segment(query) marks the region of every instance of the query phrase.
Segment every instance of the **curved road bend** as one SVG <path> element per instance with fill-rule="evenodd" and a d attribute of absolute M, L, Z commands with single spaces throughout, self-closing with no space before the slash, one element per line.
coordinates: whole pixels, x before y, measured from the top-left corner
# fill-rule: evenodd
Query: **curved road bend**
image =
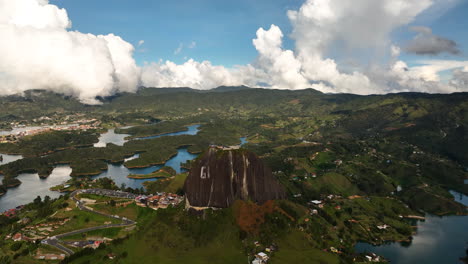
<path fill-rule="evenodd" d="M 53 246 L 64 252 L 68 255 L 70 255 L 74 253 L 72 250 L 60 244 L 61 240 L 59 239 L 67 236 L 72 235 L 83 233 L 91 231 L 103 229 L 115 227 L 123 227 L 130 226 L 136 224 L 135 221 L 117 216 L 105 214 L 101 212 L 95 211 L 85 206 L 80 200 L 75 197 L 77 193 L 78 195 L 83 190 L 78 190 L 71 193 L 71 196 L 74 201 L 79 209 L 85 211 L 116 219 L 123 221 L 119 224 L 112 224 L 104 225 L 93 227 L 86 228 L 64 233 L 51 237 L 42 240 L 41 243 Z"/>

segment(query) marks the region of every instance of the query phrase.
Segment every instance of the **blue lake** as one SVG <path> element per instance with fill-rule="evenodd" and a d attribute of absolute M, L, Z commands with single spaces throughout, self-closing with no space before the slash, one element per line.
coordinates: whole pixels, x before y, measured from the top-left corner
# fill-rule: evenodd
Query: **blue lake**
<path fill-rule="evenodd" d="M 110 129 L 105 133 L 101 134 L 99 138 L 99 142 L 94 144 L 94 147 L 106 147 L 107 143 L 112 143 L 119 146 L 123 146 L 128 140 L 124 139 L 129 136 L 131 135 L 125 134 L 119 134 L 115 133 L 115 129 Z"/>
<path fill-rule="evenodd" d="M 43 197 L 47 195 L 53 198 L 60 196 L 60 193 L 48 190 L 49 188 L 69 180 L 72 169 L 67 165 L 60 165 L 55 168 L 50 176 L 46 179 L 40 179 L 37 174 L 25 173 L 19 175 L 18 178 L 23 183 L 19 186 L 8 190 L 6 194 L 0 198 L 0 212 L 21 205 L 32 202 L 38 195 Z M 164 166 L 171 166 L 178 174 L 185 171 L 181 168 L 181 164 L 194 159 L 199 155 L 189 153 L 186 146 L 178 149 L 177 155 L 168 160 L 164 165 L 160 165 L 143 168 L 130 169 L 121 164 L 108 164 L 108 170 L 92 178 L 97 178 L 108 177 L 114 180 L 119 187 L 124 183 L 127 187 L 136 188 L 141 188 L 144 181 L 153 181 L 158 179 L 131 179 L 127 177 L 130 174 L 149 174 L 159 169 Z M 123 139 L 129 135 L 123 134 L 116 134 L 113 129 L 101 135 L 100 142 L 96 147 L 105 147 L 109 142 L 118 145 L 122 145 L 127 141 Z M 190 125 L 187 131 L 169 133 L 151 137 L 141 138 L 139 140 L 163 137 L 166 136 L 189 135 L 196 135 L 199 131 L 200 125 Z M 4 159 L 3 164 L 23 158 L 18 155 L 3 155 Z M 242 145 L 248 142 L 245 136 L 240 139 Z M 125 160 L 137 159 L 140 156 L 137 154 Z"/>
<path fill-rule="evenodd" d="M 240 138 L 241 144 L 240 143 L 241 146 L 248 143 L 247 137 L 242 137 Z"/>
<path fill-rule="evenodd" d="M 18 179 L 23 183 L 19 186 L 14 188 L 10 188 L 4 196 L 0 197 L 0 212 L 1 212 L 14 207 L 32 202 L 38 195 L 43 198 L 47 195 L 52 198 L 56 198 L 62 195 L 58 192 L 50 191 L 49 188 L 67 181 L 70 177 L 72 169 L 67 165 L 60 165 L 55 168 L 47 179 L 41 179 L 38 174 L 28 173 L 19 174 Z M 4 176 L 0 176 L 0 180 L 2 180 Z"/>
<path fill-rule="evenodd" d="M 413 236 L 412 242 L 408 245 L 403 245 L 400 243 L 391 243 L 379 246 L 375 246 L 365 243 L 358 243 L 355 248 L 357 252 L 373 252 L 384 257 L 393 263 L 402 264 L 412 264 L 416 263 L 435 264 L 451 264 L 460 263 L 459 258 L 466 256 L 466 250 L 468 246 L 468 216 L 447 216 L 441 217 L 430 215 L 426 215 L 426 221 L 418 221 L 418 225 L 417 234 Z M 463 195 L 455 192 L 451 192 L 457 201 L 468 206 L 468 196 Z"/>
<path fill-rule="evenodd" d="M 32 202 L 38 195 L 43 197 L 47 195 L 53 198 L 60 196 L 60 193 L 51 191 L 48 189 L 70 179 L 71 169 L 68 165 L 62 165 L 56 167 L 50 176 L 46 179 L 40 179 L 37 174 L 25 173 L 19 175 L 18 179 L 23 183 L 17 187 L 9 189 L 5 195 L 0 198 L 0 212 L 14 207 Z M 126 177 L 130 174 L 148 174 L 160 169 L 162 165 L 147 167 L 148 168 L 128 169 L 122 164 L 108 164 L 108 170 L 92 178 L 108 177 L 114 180 L 119 187 L 123 182 L 127 187 L 138 188 L 143 187 L 142 183 L 145 181 L 158 180 L 156 179 L 131 179 Z M 164 164 L 173 168 L 179 173 L 184 171 L 180 165 L 188 160 L 195 159 L 197 155 L 189 153 L 186 147 L 178 148 L 178 154 Z M 111 129 L 100 136 L 99 143 L 96 143 L 95 147 L 105 147 L 109 142 L 118 145 L 122 145 L 126 142 L 125 137 L 130 136 L 125 134 L 117 134 Z M 200 125 L 193 125 L 188 127 L 187 131 L 171 133 L 150 137 L 147 139 L 167 136 L 188 135 L 197 135 Z M 23 158 L 18 155 L 3 155 L 4 161 L 0 164 L 4 164 Z M 135 155 L 127 160 L 139 158 L 139 155 Z M 3 176 L 0 176 L 1 181 Z"/>
<path fill-rule="evenodd" d="M 108 177 L 114 180 L 115 183 L 119 186 L 124 183 L 128 187 L 135 188 L 139 188 L 143 187 L 142 183 L 146 181 L 153 181 L 158 179 L 132 179 L 127 177 L 128 175 L 133 174 L 149 174 L 163 167 L 162 165 L 153 166 L 144 168 L 130 169 L 126 168 L 123 164 L 108 164 L 108 170 L 97 176 L 94 178 Z M 176 172 L 179 173 L 186 171 L 181 168 L 181 163 L 185 163 L 186 161 L 195 159 L 197 156 L 196 154 L 192 154 L 188 152 L 187 148 L 179 148 L 177 155 L 172 158 L 166 162 L 164 166 L 169 166 L 175 169 Z M 132 158 L 136 158 L 139 156 L 137 155 Z"/>
<path fill-rule="evenodd" d="M 178 132 L 168 133 L 152 136 L 135 138 L 137 140 L 151 139 L 163 137 L 168 136 L 188 135 L 196 135 L 199 131 L 199 129 L 200 125 L 199 124 L 195 125 L 187 126 L 188 130 L 186 131 L 182 131 Z"/>
<path fill-rule="evenodd" d="M 0 166 L 23 158 L 21 155 L 12 155 L 4 154 L 0 153 L 0 154 L 3 158 L 4 159 L 0 161 Z"/>

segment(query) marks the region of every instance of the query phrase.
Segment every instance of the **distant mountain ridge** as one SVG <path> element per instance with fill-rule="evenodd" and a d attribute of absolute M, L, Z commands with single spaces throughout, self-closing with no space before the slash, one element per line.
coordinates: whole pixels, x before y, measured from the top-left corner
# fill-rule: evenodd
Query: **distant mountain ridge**
<path fill-rule="evenodd" d="M 275 122 L 296 117 L 306 119 L 320 130 L 316 136 L 326 137 L 329 133 L 350 139 L 386 136 L 399 137 L 403 140 L 419 146 L 428 151 L 434 151 L 457 161 L 468 167 L 468 152 L 465 147 L 468 143 L 468 93 L 438 94 L 414 93 L 405 93 L 381 95 L 325 94 L 312 89 L 298 90 L 285 90 L 241 87 L 219 87 L 212 90 L 196 90 L 189 88 L 142 88 L 136 93 L 124 93 L 102 99 L 102 105 L 84 105 L 74 98 L 51 92 L 36 90 L 27 91 L 20 95 L 0 97 L 0 125 L 7 130 L 10 122 L 24 120 L 25 124 L 30 124 L 32 119 L 47 116 L 51 117 L 80 114 L 97 118 L 106 123 L 134 125 L 151 123 L 154 119 L 169 120 L 190 117 L 195 122 L 208 122 L 218 118 L 226 120 L 260 120 L 267 125 L 264 132 L 275 134 L 275 129 L 292 129 L 273 126 Z"/>

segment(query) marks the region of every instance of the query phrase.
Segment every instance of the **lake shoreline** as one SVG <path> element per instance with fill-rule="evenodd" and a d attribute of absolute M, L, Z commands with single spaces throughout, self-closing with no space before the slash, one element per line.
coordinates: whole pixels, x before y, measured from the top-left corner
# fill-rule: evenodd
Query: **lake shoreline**
<path fill-rule="evenodd" d="M 456 263 L 461 258 L 466 257 L 466 240 L 463 239 L 468 237 L 468 229 L 466 229 L 466 223 L 468 223 L 468 215 L 459 213 L 440 215 L 425 213 L 425 220 L 416 219 L 416 231 L 411 237 L 410 241 L 389 240 L 382 243 L 359 241 L 353 246 L 356 253 L 366 253 L 371 252 L 383 257 L 393 263 L 400 263 L 404 264 L 421 263 L 433 264 L 444 263 Z M 456 202 L 467 206 L 468 202 L 468 196 L 452 191 L 450 191 L 454 197 Z"/>
<path fill-rule="evenodd" d="M 190 127 L 195 126 L 199 126 L 195 129 L 197 129 L 197 133 L 200 131 L 198 127 L 199 127 L 203 124 L 197 123 L 192 123 L 184 126 L 186 129 L 159 133 L 158 134 L 142 135 L 135 136 L 129 135 L 131 136 L 124 138 L 127 140 L 140 140 L 151 139 L 152 137 L 159 138 L 157 137 L 169 136 L 169 134 L 180 133 L 188 132 L 190 131 Z"/>
<path fill-rule="evenodd" d="M 168 161 L 175 157 L 179 154 L 179 149 L 187 148 L 187 152 L 190 154 L 195 155 L 202 153 L 203 152 L 192 152 L 188 150 L 188 146 L 189 147 L 193 145 L 180 145 L 176 147 L 177 151 L 177 152 L 169 157 L 163 161 L 159 162 L 156 162 L 144 165 L 128 165 L 124 164 L 125 167 L 129 169 L 137 169 L 148 168 L 154 166 L 158 166 L 166 164 Z"/>
<path fill-rule="evenodd" d="M 128 175 L 127 178 L 134 179 L 162 179 L 168 178 L 170 177 L 156 176 L 148 176 L 150 177 L 143 175 Z"/>

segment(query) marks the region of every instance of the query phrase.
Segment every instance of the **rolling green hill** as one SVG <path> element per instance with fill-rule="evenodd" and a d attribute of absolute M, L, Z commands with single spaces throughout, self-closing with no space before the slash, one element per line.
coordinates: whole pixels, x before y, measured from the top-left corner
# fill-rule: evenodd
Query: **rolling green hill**
<path fill-rule="evenodd" d="M 116 252 L 119 263 L 135 263 L 135 259 L 148 262 L 173 263 L 238 263 L 257 250 L 252 245 L 257 240 L 264 244 L 276 243 L 280 248 L 270 263 L 284 263 L 289 260 L 311 263 L 352 263 L 353 245 L 358 241 L 381 243 L 387 240 L 407 240 L 414 231 L 402 215 L 419 215 L 426 212 L 439 215 L 466 214 L 466 207 L 456 202 L 448 190 L 468 194 L 468 185 L 464 183 L 468 177 L 468 93 L 444 94 L 409 93 L 361 96 L 348 94 L 324 94 L 311 89 L 297 91 L 256 89 L 245 87 L 220 87 L 214 90 L 202 91 L 186 88 L 142 88 L 135 94 L 121 94 L 108 98 L 101 98 L 102 104 L 93 106 L 82 105 L 73 98 L 42 91 L 27 91 L 24 96 L 0 97 L 0 127 L 8 127 L 12 121 L 35 125 L 33 119 L 44 116 L 60 122 L 70 115 L 101 120 L 103 128 L 133 125 L 116 131 L 138 137 L 185 130 L 187 125 L 200 124 L 199 134 L 130 141 L 122 146 L 110 144 L 104 148 L 91 147 L 101 129 L 80 133 L 47 133 L 25 138 L 16 143 L 0 144 L 0 152 L 23 154 L 25 158 L 0 167 L 0 171 L 5 175 L 1 190 L 18 183 L 16 176 L 25 171 L 35 171 L 46 177 L 56 164 L 70 163 L 75 177 L 98 174 L 107 168 L 107 162 L 122 163 L 128 167 L 144 167 L 162 163 L 175 154 L 178 147 L 187 146 L 190 153 L 202 153 L 211 145 L 233 146 L 240 143 L 239 137 L 247 137 L 248 143 L 242 146 L 259 156 L 273 171 L 273 175 L 286 188 L 287 200 L 261 205 L 244 202 L 222 210 L 206 211 L 201 215 L 191 215 L 181 207 L 158 212 L 139 210 L 137 229 L 124 239 L 120 239 L 92 254 L 70 257 L 71 263 L 114 263 L 105 256 Z M 148 184 L 148 190 L 183 193 L 182 187 L 187 174 Z M 327 200 L 324 208 L 311 207 L 310 200 Z M 383 232 L 375 227 L 384 223 L 391 225 L 393 229 Z M 330 254 L 330 248 L 339 246 L 342 255 Z M 124 162 L 125 158 L 140 153 L 139 158 Z"/>

